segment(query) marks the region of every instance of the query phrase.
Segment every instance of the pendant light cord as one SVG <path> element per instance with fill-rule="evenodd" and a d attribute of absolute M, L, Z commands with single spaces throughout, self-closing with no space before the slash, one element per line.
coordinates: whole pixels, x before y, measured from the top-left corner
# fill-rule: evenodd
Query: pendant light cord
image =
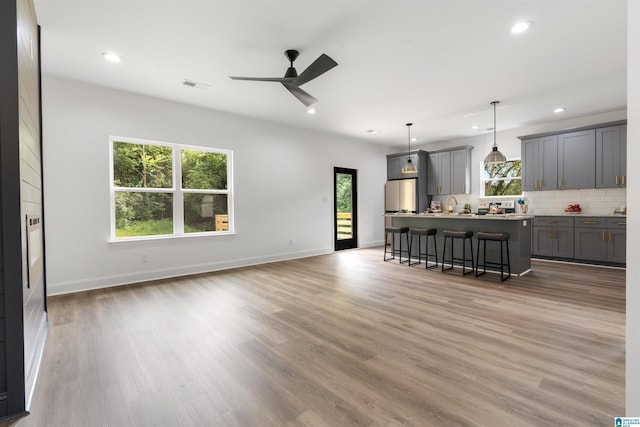
<path fill-rule="evenodd" d="M 408 154 L 410 157 L 410 150 L 411 152 L 410 145 L 411 140 L 410 133 L 410 129 L 412 125 L 412 123 L 408 123 L 406 124 L 408 131 L 408 147 L 409 149 Z"/>
<path fill-rule="evenodd" d="M 499 101 L 493 101 L 492 104 L 493 104 L 494 112 L 494 129 L 493 127 L 494 133 L 494 147 L 497 146 L 497 140 L 496 131 L 497 133 L 496 126 L 496 106 Z"/>

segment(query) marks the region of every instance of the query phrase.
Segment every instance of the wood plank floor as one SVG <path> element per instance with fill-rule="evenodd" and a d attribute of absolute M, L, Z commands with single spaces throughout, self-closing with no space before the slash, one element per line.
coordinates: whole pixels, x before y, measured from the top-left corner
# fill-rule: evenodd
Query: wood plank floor
<path fill-rule="evenodd" d="M 533 273 L 501 283 L 494 273 L 478 278 L 382 261 L 382 248 L 372 248 L 169 280 L 49 298 L 50 330 L 30 415 L 15 426 L 405 426 L 611 426 L 613 417 L 624 415 L 625 367 L 625 273 L 621 270 L 533 261 Z"/>

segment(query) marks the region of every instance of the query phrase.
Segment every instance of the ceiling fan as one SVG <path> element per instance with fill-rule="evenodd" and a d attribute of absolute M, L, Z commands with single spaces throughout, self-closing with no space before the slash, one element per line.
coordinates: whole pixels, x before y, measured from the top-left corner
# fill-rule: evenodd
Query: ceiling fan
<path fill-rule="evenodd" d="M 318 100 L 300 88 L 300 86 L 321 75 L 338 65 L 334 60 L 324 53 L 321 55 L 308 67 L 299 75 L 293 65 L 293 63 L 300 53 L 296 50 L 286 50 L 284 54 L 290 62 L 290 66 L 283 77 L 266 78 L 254 77 L 242 77 L 230 76 L 231 79 L 236 80 L 264 81 L 271 82 L 279 82 L 292 94 L 306 106 L 310 106 Z"/>

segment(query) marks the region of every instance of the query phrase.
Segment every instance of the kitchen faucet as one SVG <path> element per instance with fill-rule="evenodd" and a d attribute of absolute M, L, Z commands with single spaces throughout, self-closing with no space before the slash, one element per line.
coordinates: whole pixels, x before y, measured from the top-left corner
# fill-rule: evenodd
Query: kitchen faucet
<path fill-rule="evenodd" d="M 452 199 L 454 200 L 456 205 L 459 203 L 455 197 L 456 196 L 451 195 L 449 196 L 448 196 L 446 204 L 447 206 L 447 214 L 449 214 L 452 210 L 450 203 L 449 205 L 450 199 Z"/>

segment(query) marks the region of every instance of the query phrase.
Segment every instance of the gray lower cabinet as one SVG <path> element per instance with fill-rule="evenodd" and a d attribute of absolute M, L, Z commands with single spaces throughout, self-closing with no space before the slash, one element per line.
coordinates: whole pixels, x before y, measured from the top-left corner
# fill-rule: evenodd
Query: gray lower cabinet
<path fill-rule="evenodd" d="M 619 125 L 596 129 L 596 188 L 605 188 L 626 187 L 626 166 L 627 162 L 626 155 L 626 129 L 627 125 Z"/>
<path fill-rule="evenodd" d="M 575 258 L 583 260 L 608 262 L 609 263 L 626 263 L 626 218 L 613 218 L 585 217 L 576 219 L 575 230 Z"/>
<path fill-rule="evenodd" d="M 533 243 L 532 254 L 545 257 L 574 258 L 574 229 L 573 218 L 569 217 L 536 217 L 534 219 L 533 234 Z"/>
<path fill-rule="evenodd" d="M 595 188 L 595 171 L 596 161 L 595 156 L 596 150 L 595 129 L 566 133 L 558 135 L 558 161 L 557 165 L 558 173 L 558 189 L 578 189 Z"/>

